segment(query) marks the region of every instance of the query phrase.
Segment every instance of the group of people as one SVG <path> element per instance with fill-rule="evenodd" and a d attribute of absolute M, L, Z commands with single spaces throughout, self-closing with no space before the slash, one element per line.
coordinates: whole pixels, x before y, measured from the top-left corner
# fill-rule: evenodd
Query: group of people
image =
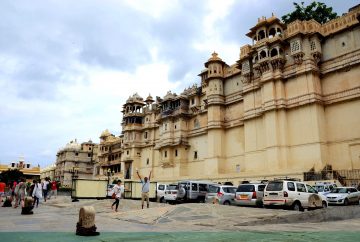
<path fill-rule="evenodd" d="M 14 181 L 8 185 L 8 194 L 5 193 L 6 184 L 4 182 L 0 182 L 0 191 L 1 201 L 3 201 L 3 198 L 8 196 L 9 198 L 7 202 L 11 204 L 14 202 L 13 208 L 17 208 L 20 204 L 24 208 L 24 201 L 26 196 L 34 198 L 33 206 L 39 207 L 39 200 L 43 198 L 45 202 L 53 196 L 56 198 L 57 196 L 57 191 L 58 185 L 56 181 L 52 181 L 47 176 L 42 183 L 40 179 L 38 180 L 34 179 L 32 184 L 26 182 L 25 178 L 22 178 L 18 181 Z"/>
<path fill-rule="evenodd" d="M 142 190 L 141 197 L 142 209 L 144 208 L 144 204 L 145 200 L 147 203 L 147 208 L 149 208 L 149 194 L 150 186 L 151 170 L 149 176 L 150 177 L 144 177 L 144 179 L 142 179 L 137 169 L 136 172 L 140 180 L 142 187 L 141 192 Z M 118 212 L 118 208 L 122 195 L 124 192 L 124 187 L 122 184 L 121 180 L 117 180 L 117 184 L 113 187 L 113 198 L 116 200 L 112 203 L 111 207 L 113 211 L 115 205 L 115 212 Z"/>

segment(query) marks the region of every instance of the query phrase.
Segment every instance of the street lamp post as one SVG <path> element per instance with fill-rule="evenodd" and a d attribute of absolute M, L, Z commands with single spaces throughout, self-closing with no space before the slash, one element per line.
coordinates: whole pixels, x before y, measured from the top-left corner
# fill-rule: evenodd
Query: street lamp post
<path fill-rule="evenodd" d="M 78 174 L 77 176 L 79 169 L 78 167 L 74 167 L 68 171 L 72 174 L 72 181 L 71 190 L 71 194 L 72 202 L 78 202 L 79 200 L 75 197 L 73 195 L 73 190 L 76 190 L 74 186 L 74 178 L 78 177 Z M 76 186 L 76 183 L 75 184 Z"/>
<path fill-rule="evenodd" d="M 108 184 L 107 189 L 109 186 L 110 182 L 110 178 L 113 174 L 114 176 L 114 171 L 111 171 L 111 169 L 109 167 L 106 171 L 106 176 L 107 174 L 108 181 L 107 186 Z"/>

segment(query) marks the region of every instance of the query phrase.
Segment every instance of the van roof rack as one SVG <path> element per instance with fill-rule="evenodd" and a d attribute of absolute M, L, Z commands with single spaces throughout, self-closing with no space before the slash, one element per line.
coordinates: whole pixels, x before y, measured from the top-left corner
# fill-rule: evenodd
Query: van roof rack
<path fill-rule="evenodd" d="M 285 176 L 286 177 L 280 177 L 274 178 L 274 182 L 276 180 L 280 180 L 295 181 L 302 181 L 298 178 L 294 178 Z"/>

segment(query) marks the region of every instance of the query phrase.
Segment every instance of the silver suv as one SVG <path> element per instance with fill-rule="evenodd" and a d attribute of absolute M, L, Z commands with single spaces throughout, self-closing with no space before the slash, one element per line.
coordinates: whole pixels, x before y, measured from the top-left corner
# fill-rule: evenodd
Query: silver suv
<path fill-rule="evenodd" d="M 229 205 L 233 204 L 236 188 L 235 186 L 225 185 L 209 185 L 208 191 L 205 198 L 205 202 L 208 203 L 217 203 L 225 205 Z"/>
<path fill-rule="evenodd" d="M 266 185 L 261 183 L 246 183 L 248 184 L 243 184 L 239 185 L 236 191 L 236 193 L 234 203 L 236 205 L 244 205 L 257 206 L 262 207 L 262 204 L 263 192 Z"/>

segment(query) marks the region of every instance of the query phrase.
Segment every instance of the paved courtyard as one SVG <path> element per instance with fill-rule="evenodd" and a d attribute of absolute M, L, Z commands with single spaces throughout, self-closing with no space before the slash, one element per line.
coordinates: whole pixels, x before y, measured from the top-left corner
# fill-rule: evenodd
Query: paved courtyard
<path fill-rule="evenodd" d="M 300 212 L 278 209 L 267 209 L 247 207 L 238 207 L 207 204 L 192 204 L 170 205 L 151 202 L 150 209 L 140 210 L 140 201 L 132 200 L 121 200 L 118 213 L 111 210 L 111 200 L 83 200 L 73 203 L 69 197 L 60 197 L 42 203 L 34 210 L 34 215 L 20 215 L 21 209 L 0 207 L 0 232 L 13 232 L 11 233 L 0 233 L 0 241 L 39 241 L 39 239 L 30 240 L 38 234 L 37 232 L 45 232 L 54 239 L 58 238 L 67 239 L 59 241 L 75 240 L 83 237 L 74 236 L 79 210 L 83 206 L 94 206 L 96 213 L 96 225 L 102 236 L 92 237 L 91 241 L 114 241 L 110 238 L 126 237 L 130 236 L 132 241 L 138 240 L 142 237 L 156 241 L 168 238 L 172 241 L 180 240 L 187 241 L 186 236 L 196 237 L 198 241 L 223 241 L 240 237 L 248 241 L 254 238 L 263 241 L 268 241 L 275 236 L 282 241 L 290 236 L 297 241 L 307 241 L 296 239 L 307 238 L 318 238 L 318 242 L 329 237 L 331 240 L 337 238 L 347 242 L 360 235 L 360 206 L 356 205 L 345 207 L 333 207 L 323 210 Z M 53 232 L 59 232 L 58 236 Z M 104 240 L 103 236 L 109 236 Z"/>

